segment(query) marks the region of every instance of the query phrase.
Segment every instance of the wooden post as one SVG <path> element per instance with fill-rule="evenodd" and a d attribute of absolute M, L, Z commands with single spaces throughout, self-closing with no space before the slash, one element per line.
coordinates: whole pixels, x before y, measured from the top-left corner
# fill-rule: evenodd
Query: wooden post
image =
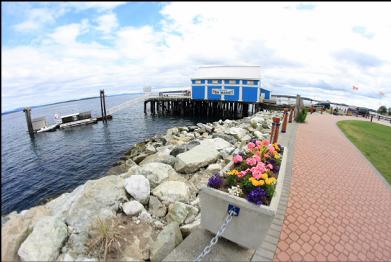
<path fill-rule="evenodd" d="M 269 141 L 272 142 L 273 141 L 273 137 L 275 132 L 276 125 L 275 120 L 275 118 L 273 118 L 272 127 L 270 134 L 270 138 Z"/>
<path fill-rule="evenodd" d="M 29 107 L 25 107 L 23 110 L 23 112 L 25 112 L 26 121 L 27 123 L 28 131 L 30 135 L 34 135 L 34 132 L 32 124 L 31 115 L 31 108 Z"/>
<path fill-rule="evenodd" d="M 144 101 L 144 114 L 148 113 L 147 112 L 147 101 Z"/>
<path fill-rule="evenodd" d="M 103 101 L 102 94 L 103 90 L 100 90 L 100 97 L 101 111 L 102 121 L 104 118 L 104 114 L 103 105 Z"/>
<path fill-rule="evenodd" d="M 286 132 L 287 123 L 288 113 L 288 108 L 284 108 L 283 117 L 283 122 L 281 132 L 284 133 Z"/>
<path fill-rule="evenodd" d="M 292 123 L 292 120 L 294 109 L 292 106 L 290 109 L 289 119 L 289 123 Z"/>
<path fill-rule="evenodd" d="M 103 101 L 103 106 L 104 110 L 105 120 L 107 123 L 107 116 L 106 107 L 105 98 L 104 89 L 103 91 L 103 95 L 102 93 Z"/>
<path fill-rule="evenodd" d="M 278 142 L 279 130 L 280 122 L 280 118 L 276 117 L 275 118 L 274 116 L 273 121 L 275 124 L 275 128 L 273 136 L 272 144 L 273 142 L 273 144 Z"/>

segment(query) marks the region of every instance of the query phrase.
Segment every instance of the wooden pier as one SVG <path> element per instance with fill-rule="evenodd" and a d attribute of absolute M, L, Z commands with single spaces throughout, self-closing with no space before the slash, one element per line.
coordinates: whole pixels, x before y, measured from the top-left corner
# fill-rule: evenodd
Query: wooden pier
<path fill-rule="evenodd" d="M 264 109 L 271 110 L 282 110 L 286 106 L 281 106 L 267 102 L 251 103 L 242 102 L 222 101 L 200 100 L 194 100 L 189 97 L 183 96 L 159 96 L 155 97 L 149 97 L 144 100 L 144 113 L 148 114 L 148 103 L 149 105 L 149 111 L 151 115 L 167 115 L 190 116 L 198 116 L 230 118 L 240 118 L 248 116 Z"/>

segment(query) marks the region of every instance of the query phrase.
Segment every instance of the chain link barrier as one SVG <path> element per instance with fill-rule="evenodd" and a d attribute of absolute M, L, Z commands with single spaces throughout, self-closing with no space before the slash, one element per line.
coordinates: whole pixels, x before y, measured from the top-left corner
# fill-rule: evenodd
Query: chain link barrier
<path fill-rule="evenodd" d="M 220 237 L 224 232 L 226 229 L 226 228 L 231 221 L 233 217 L 234 216 L 238 214 L 233 210 L 230 210 L 223 223 L 220 227 L 216 234 L 210 241 L 210 242 L 204 249 L 201 253 L 194 261 L 195 262 L 201 262 L 204 257 L 211 251 L 214 245 L 216 245 Z"/>

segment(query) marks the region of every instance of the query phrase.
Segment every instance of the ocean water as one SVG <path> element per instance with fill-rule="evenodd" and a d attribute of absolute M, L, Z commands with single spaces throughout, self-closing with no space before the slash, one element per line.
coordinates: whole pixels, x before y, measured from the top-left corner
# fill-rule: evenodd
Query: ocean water
<path fill-rule="evenodd" d="M 51 132 L 36 134 L 33 139 L 28 135 L 24 112 L 19 112 L 2 115 L 1 156 L 2 160 L 1 173 L 1 211 L 3 216 L 15 210 L 20 211 L 36 205 L 49 198 L 55 197 L 63 193 L 71 191 L 88 180 L 102 177 L 123 154 L 133 145 L 156 134 L 164 134 L 168 128 L 176 126 L 192 125 L 198 122 L 206 122 L 205 119 L 198 119 L 186 117 L 153 117 L 143 113 L 143 101 L 123 110 L 113 114 L 113 119 L 106 124 L 101 122 L 95 124 Z M 32 109 L 32 118 L 46 116 L 49 123 L 54 123 L 54 114 L 62 115 L 86 111 L 91 111 L 93 116 L 100 116 L 100 105 L 99 98 L 69 102 Z M 138 95 L 124 95 L 106 98 L 107 109 L 136 97 Z"/>

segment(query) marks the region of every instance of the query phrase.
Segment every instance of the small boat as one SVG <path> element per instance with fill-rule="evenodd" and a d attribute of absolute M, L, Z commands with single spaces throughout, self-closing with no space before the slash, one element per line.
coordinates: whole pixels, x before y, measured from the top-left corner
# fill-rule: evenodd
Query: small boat
<path fill-rule="evenodd" d="M 60 129 L 68 128 L 77 126 L 86 125 L 90 124 L 97 123 L 97 119 L 91 117 L 91 112 L 83 112 L 81 113 L 77 113 L 64 116 L 61 117 L 61 124 L 59 125 Z"/>
<path fill-rule="evenodd" d="M 59 126 L 59 124 L 54 124 L 49 126 L 43 127 L 35 132 L 38 132 L 36 133 L 47 132 L 52 132 L 56 130 Z"/>

